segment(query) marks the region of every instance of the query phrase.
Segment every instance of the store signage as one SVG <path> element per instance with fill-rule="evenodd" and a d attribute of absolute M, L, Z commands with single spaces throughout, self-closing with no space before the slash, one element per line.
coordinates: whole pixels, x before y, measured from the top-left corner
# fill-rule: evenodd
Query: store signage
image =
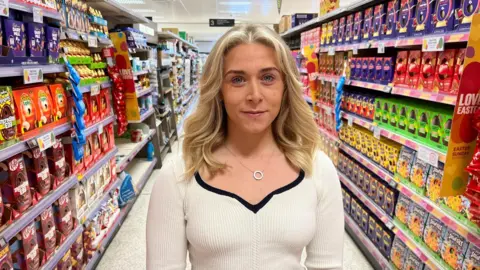
<path fill-rule="evenodd" d="M 90 94 L 91 96 L 95 96 L 99 94 L 100 92 L 100 86 L 99 84 L 95 84 L 91 86 L 90 90 Z"/>
<path fill-rule="evenodd" d="M 475 111 L 480 108 L 480 99 L 476 98 L 478 95 L 478 90 L 480 83 L 480 54 L 477 50 L 480 46 L 480 14 L 475 14 L 471 25 L 471 29 L 466 51 L 464 63 L 464 69 L 461 80 L 450 132 L 450 136 L 445 135 L 445 140 L 448 140 L 448 150 L 444 170 L 444 174 L 440 191 L 440 196 L 451 196 L 460 195 L 464 193 L 466 189 L 469 175 L 465 169 L 470 163 L 475 152 L 476 144 L 478 133 L 474 127 L 477 123 L 474 118 Z"/>
<path fill-rule="evenodd" d="M 37 138 L 36 139 L 37 144 L 40 150 L 40 151 L 44 151 L 52 146 L 55 141 L 55 135 L 53 132 L 49 132 L 49 133 L 42 135 Z"/>
<path fill-rule="evenodd" d="M 418 151 L 417 152 L 417 157 L 427 163 L 435 167 L 438 167 L 438 163 L 439 157 L 438 153 L 427 148 L 423 147 L 419 147 Z"/>
<path fill-rule="evenodd" d="M 33 7 L 32 12 L 33 10 L 33 21 L 36 23 L 43 23 L 43 9 L 37 7 Z"/>
<path fill-rule="evenodd" d="M 231 27 L 235 26 L 235 20 L 233 19 L 210 19 L 209 21 L 210 27 Z"/>
<path fill-rule="evenodd" d="M 0 0 L 0 16 L 10 17 L 9 16 L 9 0 Z"/>
<path fill-rule="evenodd" d="M 99 47 L 98 46 L 98 40 L 96 36 L 92 35 L 88 35 L 88 47 L 95 48 Z"/>
<path fill-rule="evenodd" d="M 380 54 L 384 54 L 385 52 L 385 43 L 381 42 L 379 44 L 378 42 L 377 53 Z"/>
<path fill-rule="evenodd" d="M 31 68 L 27 69 L 24 69 L 23 75 L 24 79 L 24 84 L 28 84 L 39 83 L 43 82 L 43 72 L 41 68 Z"/>
<path fill-rule="evenodd" d="M 154 29 L 151 28 L 143 24 L 139 24 L 139 31 L 143 33 L 148 35 L 153 36 L 155 35 L 155 33 Z"/>
<path fill-rule="evenodd" d="M 438 36 L 440 37 L 427 37 L 423 39 L 423 43 L 422 50 L 424 52 L 432 52 L 443 51 L 445 42 L 444 41 L 444 37 L 442 36 Z"/>

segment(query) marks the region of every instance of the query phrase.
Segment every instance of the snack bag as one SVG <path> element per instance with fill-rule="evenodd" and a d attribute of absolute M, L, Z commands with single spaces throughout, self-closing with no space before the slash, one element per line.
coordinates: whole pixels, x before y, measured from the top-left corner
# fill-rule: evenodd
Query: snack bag
<path fill-rule="evenodd" d="M 407 224 L 408 219 L 408 215 L 411 207 L 414 203 L 408 198 L 402 194 L 398 197 L 398 199 L 395 211 L 395 215 L 398 219 L 400 221 L 404 224 Z"/>
<path fill-rule="evenodd" d="M 404 268 L 406 256 L 407 256 L 408 250 L 407 246 L 397 237 L 396 237 L 392 245 L 391 252 L 390 256 L 393 263 L 398 269 L 407 269 L 405 268 Z"/>
<path fill-rule="evenodd" d="M 439 254 L 440 254 L 440 250 L 443 240 L 443 238 L 446 232 L 447 228 L 445 224 L 440 220 L 434 216 L 433 215 L 429 215 L 425 228 L 424 234 L 423 235 L 423 239 L 424 241 L 431 250 Z"/>
<path fill-rule="evenodd" d="M 443 244 L 441 250 L 441 255 L 442 259 L 454 269 L 459 269 L 462 265 L 463 260 L 469 243 L 459 234 L 452 230 L 448 229 L 444 238 Z"/>

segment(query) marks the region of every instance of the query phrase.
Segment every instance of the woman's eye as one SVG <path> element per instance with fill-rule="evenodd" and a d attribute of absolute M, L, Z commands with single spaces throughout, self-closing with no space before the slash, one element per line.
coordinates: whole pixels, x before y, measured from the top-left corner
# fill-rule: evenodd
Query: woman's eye
<path fill-rule="evenodd" d="M 263 75 L 263 79 L 262 77 L 263 81 L 264 81 L 268 83 L 270 83 L 274 81 L 275 79 L 276 78 L 272 75 L 265 75 L 264 77 Z"/>
<path fill-rule="evenodd" d="M 244 82 L 245 82 L 244 78 L 240 77 L 235 77 L 233 78 L 232 78 L 231 82 L 234 84 L 240 84 Z"/>

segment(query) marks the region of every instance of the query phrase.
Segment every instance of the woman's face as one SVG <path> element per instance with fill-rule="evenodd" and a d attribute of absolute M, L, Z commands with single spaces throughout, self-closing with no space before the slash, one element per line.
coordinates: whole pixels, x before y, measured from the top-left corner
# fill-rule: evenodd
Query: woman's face
<path fill-rule="evenodd" d="M 260 44 L 255 43 L 239 45 L 230 50 L 225 57 L 224 62 L 223 79 L 221 93 L 228 117 L 229 125 L 239 129 L 247 133 L 259 133 L 269 129 L 272 123 L 279 113 L 284 90 L 284 86 L 283 77 L 276 59 L 274 49 Z"/>

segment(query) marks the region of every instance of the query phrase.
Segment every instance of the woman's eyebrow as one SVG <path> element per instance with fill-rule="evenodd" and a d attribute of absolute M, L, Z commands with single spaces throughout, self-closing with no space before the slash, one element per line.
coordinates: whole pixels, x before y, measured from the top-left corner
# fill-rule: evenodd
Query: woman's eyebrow
<path fill-rule="evenodd" d="M 224 77 L 231 73 L 241 75 L 245 75 L 246 73 L 245 71 L 239 70 L 230 70 L 225 73 Z M 275 67 L 268 67 L 260 70 L 261 73 L 272 71 L 276 71 L 280 73 L 280 71 Z"/>

